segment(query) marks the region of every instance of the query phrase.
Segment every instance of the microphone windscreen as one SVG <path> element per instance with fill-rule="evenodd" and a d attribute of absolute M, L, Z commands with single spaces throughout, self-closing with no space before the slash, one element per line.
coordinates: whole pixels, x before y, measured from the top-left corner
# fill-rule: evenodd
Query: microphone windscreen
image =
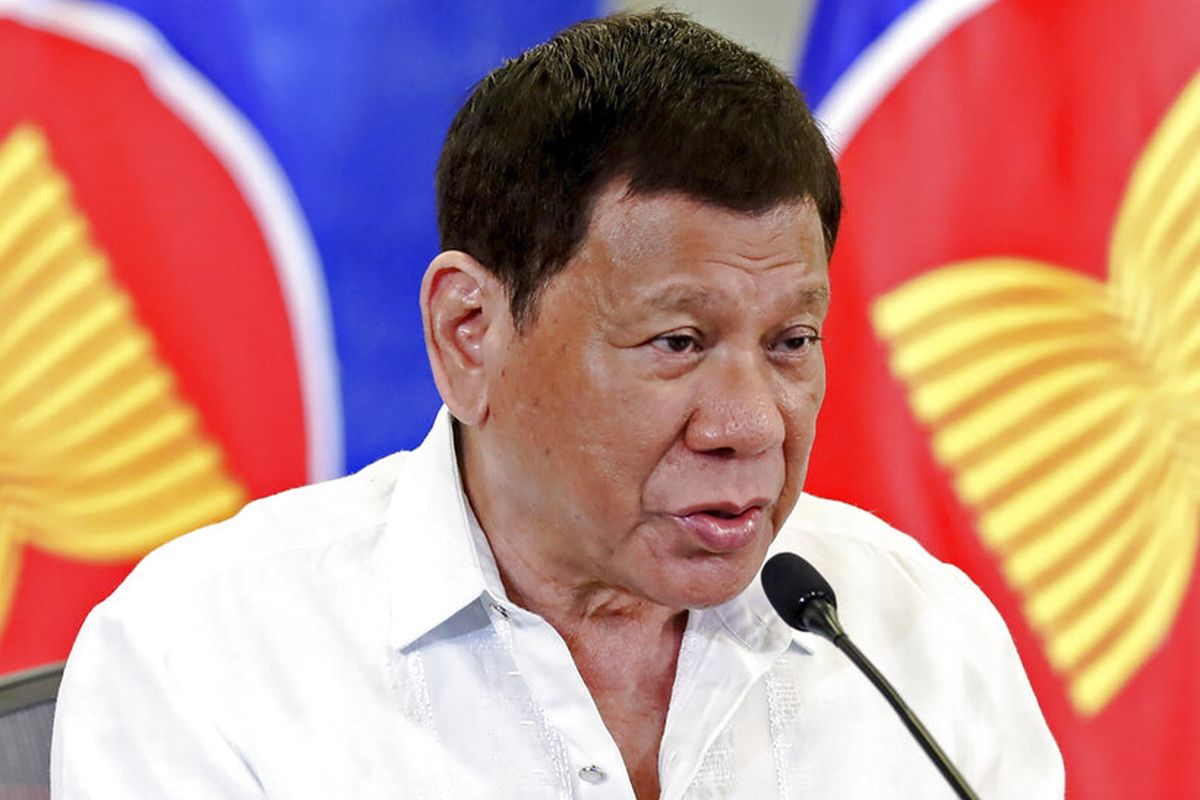
<path fill-rule="evenodd" d="M 812 599 L 821 598 L 835 608 L 837 603 L 835 593 L 827 580 L 807 561 L 794 553 L 784 552 L 771 557 L 765 564 L 762 570 L 761 579 L 764 592 L 774 608 L 789 626 L 807 632 L 808 627 L 801 618 L 804 606 Z"/>

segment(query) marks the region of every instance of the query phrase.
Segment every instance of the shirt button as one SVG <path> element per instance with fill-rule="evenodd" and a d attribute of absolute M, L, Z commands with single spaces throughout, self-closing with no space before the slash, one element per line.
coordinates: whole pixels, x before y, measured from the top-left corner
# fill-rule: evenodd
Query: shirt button
<path fill-rule="evenodd" d="M 498 615 L 502 618 L 507 620 L 509 618 L 509 614 L 507 610 L 503 607 L 497 603 L 490 603 L 490 608 Z"/>
<path fill-rule="evenodd" d="M 578 773 L 581 780 L 590 784 L 598 784 L 604 781 L 606 777 L 605 772 L 597 765 L 593 764 L 581 768 Z"/>

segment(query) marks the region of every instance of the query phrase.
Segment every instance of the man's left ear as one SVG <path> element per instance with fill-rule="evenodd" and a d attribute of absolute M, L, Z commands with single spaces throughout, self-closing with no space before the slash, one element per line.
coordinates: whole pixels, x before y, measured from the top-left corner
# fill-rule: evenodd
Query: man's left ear
<path fill-rule="evenodd" d="M 475 259 L 462 251 L 446 251 L 436 256 L 427 269 L 422 282 L 420 300 L 427 351 L 438 392 L 454 417 L 466 425 L 479 425 L 486 419 L 488 407 L 488 386 L 484 360 L 484 338 L 507 311 L 507 300 L 499 281 Z"/>

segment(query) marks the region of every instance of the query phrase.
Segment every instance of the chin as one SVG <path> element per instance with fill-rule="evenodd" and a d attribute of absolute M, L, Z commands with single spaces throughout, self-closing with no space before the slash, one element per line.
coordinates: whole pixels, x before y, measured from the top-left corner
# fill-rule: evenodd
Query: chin
<path fill-rule="evenodd" d="M 699 609 L 720 605 L 730 600 L 747 588 L 757 575 L 763 559 L 761 555 L 747 553 L 734 560 L 714 557 L 705 560 L 719 563 L 689 564 L 678 568 L 671 577 L 666 577 L 662 587 L 670 598 L 664 597 L 659 602 L 670 607 L 678 608 Z"/>

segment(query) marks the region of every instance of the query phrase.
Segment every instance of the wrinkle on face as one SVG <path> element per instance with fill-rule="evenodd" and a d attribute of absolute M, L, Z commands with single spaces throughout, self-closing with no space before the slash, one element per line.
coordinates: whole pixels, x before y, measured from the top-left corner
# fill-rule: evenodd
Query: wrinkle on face
<path fill-rule="evenodd" d="M 803 239 L 808 238 L 808 231 L 798 231 L 795 220 L 808 212 L 816 213 L 816 204 L 810 199 L 798 199 L 755 214 L 736 212 L 677 193 L 646 195 L 630 193 L 624 184 L 614 183 L 598 194 L 593 207 L 593 220 L 602 216 L 607 220 L 604 230 L 591 229 L 581 248 L 598 248 L 589 258 L 603 258 L 615 264 L 634 264 L 666 258 L 673 259 L 676 254 L 700 253 L 705 246 L 678 229 L 673 222 L 680 215 L 694 215 L 703 220 L 727 222 L 736 218 L 746 223 L 741 229 L 723 224 L 706 228 L 712 233 L 719 227 L 720 246 L 704 256 L 714 263 L 755 272 L 787 266 L 789 260 L 780 256 L 783 251 L 805 255 L 813 251 Z M 816 232 L 821 247 L 816 252 L 824 261 L 824 241 L 819 226 Z M 817 263 L 803 263 L 804 267 L 815 268 Z"/>
<path fill-rule="evenodd" d="M 575 597 L 610 598 L 579 606 L 617 608 L 616 596 L 677 609 L 723 602 L 751 581 L 771 539 L 799 495 L 825 384 L 819 346 L 809 360 L 792 364 L 775 356 L 774 343 L 794 327 L 819 332 L 830 296 L 821 227 L 811 202 L 788 204 L 759 215 L 738 214 L 677 195 L 629 196 L 619 184 L 599 194 L 589 232 L 576 255 L 541 293 L 539 313 L 528 330 L 510 337 L 488 393 L 498 411 L 478 437 L 487 455 L 479 459 L 491 476 L 472 483 L 490 493 L 476 510 L 489 537 L 500 536 L 522 555 L 516 569 Z M 769 499 L 769 526 L 745 553 L 707 553 L 672 524 L 670 514 L 690 504 L 761 497 Z M 677 360 L 652 342 L 677 329 L 704 341 L 702 356 Z"/>
<path fill-rule="evenodd" d="M 756 215 L 732 212 L 680 195 L 653 196 L 653 204 L 617 185 L 600 194 L 595 205 L 597 218 L 603 215 L 605 226 L 593 230 L 579 252 L 583 260 L 606 263 L 618 277 L 593 294 L 597 311 L 618 329 L 652 312 L 702 313 L 728 307 L 735 302 L 754 302 L 756 313 L 768 313 L 789 300 L 780 296 L 777 286 L 762 279 L 774 271 L 822 272 L 824 247 L 819 227 L 809 232 L 796 224 L 797 219 L 816 213 L 812 201 L 793 202 Z M 792 306 L 823 319 L 828 307 L 829 289 L 827 280 L 817 285 L 793 287 Z M 675 282 L 646 283 L 634 270 L 651 263 L 678 273 Z M 673 220 L 684 213 L 702 221 L 695 231 L 681 231 Z M 713 285 L 698 285 L 689 274 L 699 270 L 722 275 Z"/>

